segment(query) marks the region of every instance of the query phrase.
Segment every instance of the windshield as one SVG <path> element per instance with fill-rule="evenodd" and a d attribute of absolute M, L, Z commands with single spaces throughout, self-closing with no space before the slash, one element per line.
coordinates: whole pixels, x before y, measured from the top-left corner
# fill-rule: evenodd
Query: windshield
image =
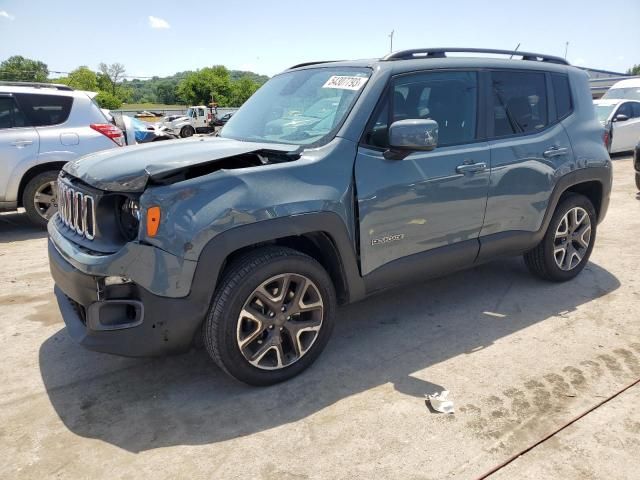
<path fill-rule="evenodd" d="M 305 145 L 318 144 L 329 140 L 343 121 L 371 74 L 371 70 L 362 68 L 316 68 L 285 73 L 274 77 L 255 93 L 229 120 L 221 131 L 219 136 L 238 140 Z"/>
<path fill-rule="evenodd" d="M 611 88 L 604 94 L 602 98 L 607 99 L 629 99 L 640 100 L 640 87 L 630 87 L 626 88 Z"/>
<path fill-rule="evenodd" d="M 602 123 L 605 123 L 615 106 L 615 104 L 611 104 L 613 105 L 595 105 L 595 109 L 598 120 Z"/>

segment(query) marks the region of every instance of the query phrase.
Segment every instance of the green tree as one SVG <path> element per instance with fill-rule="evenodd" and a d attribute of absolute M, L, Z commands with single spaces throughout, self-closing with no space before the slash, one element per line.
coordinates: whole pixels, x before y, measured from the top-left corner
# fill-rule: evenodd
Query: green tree
<path fill-rule="evenodd" d="M 175 104 L 177 101 L 177 87 L 176 83 L 168 81 L 163 82 L 159 83 L 155 86 L 155 94 L 157 102 L 167 104 Z"/>
<path fill-rule="evenodd" d="M 114 63 L 110 65 L 103 63 L 99 63 L 99 69 L 103 77 L 104 81 L 108 82 L 112 95 L 115 96 L 117 95 L 117 88 L 118 82 L 122 80 L 126 71 L 124 65 L 118 63 Z"/>
<path fill-rule="evenodd" d="M 11 57 L 0 63 L 0 80 L 11 81 L 23 81 L 46 82 L 49 74 L 48 68 L 45 63 L 17 55 Z"/>
<path fill-rule="evenodd" d="M 190 72 L 179 84 L 177 90 L 178 95 L 185 101 L 190 104 L 207 104 L 213 101 L 220 107 L 230 106 L 232 94 L 232 86 L 228 70 L 223 66 L 205 67 L 195 72 Z"/>
<path fill-rule="evenodd" d="M 229 106 L 235 107 L 239 107 L 260 88 L 260 85 L 249 77 L 247 76 L 243 76 L 236 81 L 232 83 L 232 90 L 231 105 Z"/>
<path fill-rule="evenodd" d="M 120 108 L 123 102 L 116 96 L 106 91 L 101 91 L 95 98 L 96 102 L 101 106 L 99 107 L 111 110 Z"/>
<path fill-rule="evenodd" d="M 630 75 L 640 75 L 640 64 L 636 64 L 629 68 L 626 73 Z"/>
<path fill-rule="evenodd" d="M 68 76 L 64 78 L 57 79 L 56 82 L 65 84 L 75 89 L 90 91 L 97 91 L 99 90 L 98 86 L 97 75 L 86 66 L 81 66 L 70 72 Z"/>

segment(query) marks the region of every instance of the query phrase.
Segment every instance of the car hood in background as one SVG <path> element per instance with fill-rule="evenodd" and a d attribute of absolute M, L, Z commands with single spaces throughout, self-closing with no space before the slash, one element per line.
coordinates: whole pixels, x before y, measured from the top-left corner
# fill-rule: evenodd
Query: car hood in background
<path fill-rule="evenodd" d="M 265 152 L 275 152 L 283 154 L 293 153 L 299 150 L 300 146 L 268 143 L 247 142 L 217 137 L 207 137 L 182 140 L 173 140 L 106 150 L 91 154 L 66 164 L 62 169 L 67 173 L 98 189 L 122 192 L 142 192 L 150 179 L 162 178 L 190 167 L 209 164 L 238 155 Z"/>

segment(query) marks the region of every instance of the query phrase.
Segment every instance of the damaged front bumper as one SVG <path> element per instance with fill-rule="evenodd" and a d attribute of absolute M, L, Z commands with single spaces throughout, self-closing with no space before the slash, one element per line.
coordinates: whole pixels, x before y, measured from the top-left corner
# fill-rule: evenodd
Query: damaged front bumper
<path fill-rule="evenodd" d="M 77 342 L 91 350 L 127 356 L 151 356 L 186 351 L 191 347 L 200 329 L 207 308 L 188 295 L 196 262 L 185 261 L 154 247 L 135 244 L 129 244 L 115 255 L 94 255 L 80 250 L 56 230 L 54 222 L 50 222 L 48 249 L 51 274 L 55 282 L 55 294 L 69 334 Z M 107 282 L 108 277 L 122 280 L 122 282 Z"/>

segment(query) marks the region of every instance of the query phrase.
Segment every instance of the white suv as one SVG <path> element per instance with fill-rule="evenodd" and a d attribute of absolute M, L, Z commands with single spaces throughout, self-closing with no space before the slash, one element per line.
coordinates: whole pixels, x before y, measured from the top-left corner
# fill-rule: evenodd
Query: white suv
<path fill-rule="evenodd" d="M 64 85 L 12 82 L 0 82 L 0 211 L 13 210 L 19 207 L 24 207 L 31 220 L 43 226 L 58 209 L 56 182 L 59 171 L 64 164 L 83 155 L 101 150 L 123 146 L 124 138 L 120 129 L 111 124 L 92 99 L 94 95 L 90 92 L 76 91 Z"/>

